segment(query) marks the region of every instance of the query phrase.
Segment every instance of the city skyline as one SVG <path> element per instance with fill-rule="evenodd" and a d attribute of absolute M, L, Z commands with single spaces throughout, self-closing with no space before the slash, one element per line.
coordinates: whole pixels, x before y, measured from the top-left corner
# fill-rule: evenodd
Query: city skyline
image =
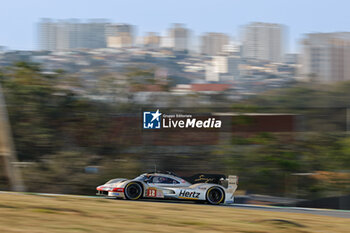
<path fill-rule="evenodd" d="M 64 19 L 75 18 L 81 19 L 98 18 L 105 18 L 114 23 L 127 23 L 137 26 L 137 36 L 143 36 L 145 32 L 152 31 L 162 34 L 167 30 L 172 23 L 183 23 L 192 30 L 195 36 L 199 36 L 206 32 L 213 32 L 226 33 L 236 39 L 240 38 L 240 27 L 251 22 L 262 22 L 283 24 L 288 27 L 287 34 L 287 52 L 299 52 L 299 42 L 305 33 L 324 32 L 350 31 L 350 25 L 346 10 L 350 3 L 346 1 L 339 1 L 334 5 L 334 1 L 326 0 L 314 2 L 294 1 L 292 5 L 287 5 L 283 2 L 274 0 L 264 1 L 192 1 L 188 2 L 183 0 L 167 2 L 155 0 L 147 1 L 134 0 L 125 2 L 121 1 L 83 1 L 79 0 L 72 2 L 65 1 L 49 2 L 41 0 L 33 0 L 29 2 L 21 2 L 17 0 L 1 4 L 4 10 L 0 16 L 0 27 L 3 31 L 0 35 L 0 46 L 4 46 L 14 50 L 29 50 L 36 49 L 36 23 L 42 18 Z"/>

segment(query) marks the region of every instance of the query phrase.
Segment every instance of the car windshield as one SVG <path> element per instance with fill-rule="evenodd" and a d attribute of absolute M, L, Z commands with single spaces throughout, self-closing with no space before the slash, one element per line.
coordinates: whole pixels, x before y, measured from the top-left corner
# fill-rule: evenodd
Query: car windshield
<path fill-rule="evenodd" d="M 134 180 L 143 181 L 144 181 L 144 180 L 146 176 L 143 174 L 135 178 L 134 179 Z"/>
<path fill-rule="evenodd" d="M 179 182 L 173 179 L 167 177 L 161 176 L 154 176 L 152 180 L 153 183 L 156 183 L 161 184 L 159 183 L 166 184 L 175 184 L 179 183 Z"/>

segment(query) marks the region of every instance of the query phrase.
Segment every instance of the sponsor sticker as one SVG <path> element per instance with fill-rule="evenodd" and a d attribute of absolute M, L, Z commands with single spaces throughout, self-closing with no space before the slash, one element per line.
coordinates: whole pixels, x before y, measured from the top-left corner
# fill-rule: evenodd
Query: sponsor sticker
<path fill-rule="evenodd" d="M 157 197 L 157 190 L 153 188 L 149 188 L 148 190 L 147 188 L 147 197 Z"/>
<path fill-rule="evenodd" d="M 195 198 L 195 199 L 199 198 L 200 193 L 195 191 L 181 190 L 180 189 L 179 197 L 182 198 L 180 197 L 185 198 Z"/>

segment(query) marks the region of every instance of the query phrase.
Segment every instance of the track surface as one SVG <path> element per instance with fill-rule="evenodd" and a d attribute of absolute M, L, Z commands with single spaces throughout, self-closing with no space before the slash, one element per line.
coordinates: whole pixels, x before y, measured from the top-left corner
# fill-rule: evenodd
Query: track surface
<path fill-rule="evenodd" d="M 221 205 L 215 206 L 221 208 L 229 208 L 257 210 L 280 212 L 310 214 L 328 216 L 333 217 L 350 218 L 350 210 L 341 210 L 321 209 L 311 208 L 289 207 L 282 207 L 268 206 L 260 205 L 238 204 L 230 204 L 226 205 Z M 85 198 L 105 198 L 103 197 L 94 196 L 74 195 L 61 194 L 39 193 L 26 193 L 10 192 L 0 191 L 0 194 L 24 195 L 29 194 L 43 196 L 65 196 Z M 147 199 L 140 200 L 138 201 L 147 202 L 158 202 L 175 203 L 173 204 L 179 203 L 186 204 L 205 205 L 192 202 L 185 201 L 169 200 Z M 130 201 L 128 200 L 122 200 L 125 201 Z"/>

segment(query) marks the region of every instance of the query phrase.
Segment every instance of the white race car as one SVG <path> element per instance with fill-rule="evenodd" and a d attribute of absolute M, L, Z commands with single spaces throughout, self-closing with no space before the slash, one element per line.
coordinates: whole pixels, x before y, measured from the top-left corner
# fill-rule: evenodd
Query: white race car
<path fill-rule="evenodd" d="M 131 180 L 122 178 L 113 179 L 102 185 L 97 187 L 97 195 L 133 200 L 144 198 L 150 198 L 171 199 L 188 200 L 206 202 L 211 204 L 232 203 L 234 202 L 234 192 L 236 191 L 238 183 L 238 176 L 229 175 L 227 179 L 224 175 L 210 174 L 198 174 L 188 178 L 181 178 L 170 172 L 152 172 L 150 173 L 145 173 Z"/>

